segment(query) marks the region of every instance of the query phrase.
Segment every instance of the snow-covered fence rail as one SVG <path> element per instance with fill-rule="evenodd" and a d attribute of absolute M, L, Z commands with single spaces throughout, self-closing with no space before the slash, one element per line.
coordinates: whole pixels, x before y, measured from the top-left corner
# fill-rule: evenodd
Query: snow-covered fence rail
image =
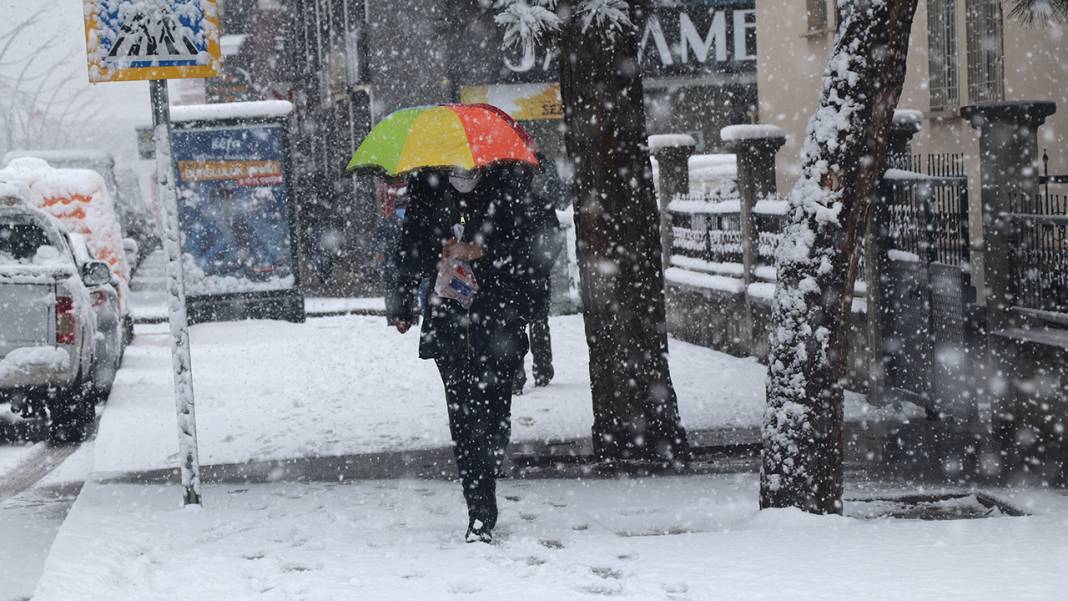
<path fill-rule="evenodd" d="M 672 255 L 702 260 L 712 263 L 740 263 L 744 242 L 741 235 L 740 202 L 737 198 L 724 200 L 703 195 L 678 195 L 668 204 L 673 242 Z"/>
<path fill-rule="evenodd" d="M 785 199 L 777 197 L 769 197 L 760 200 L 755 204 L 753 212 L 757 237 L 756 244 L 758 262 L 767 265 L 774 265 L 774 257 L 782 237 L 788 205 Z"/>
<path fill-rule="evenodd" d="M 673 237 L 672 256 L 701 260 L 711 264 L 730 264 L 719 270 L 740 276 L 742 272 L 743 257 L 747 246 L 751 246 L 757 259 L 754 274 L 758 278 L 767 273 L 759 267 L 774 267 L 774 256 L 782 234 L 788 202 L 780 197 L 771 197 L 759 200 L 754 206 L 752 235 L 749 239 L 743 235 L 741 207 L 741 200 L 737 198 L 723 199 L 717 195 L 678 195 L 668 206 Z"/>

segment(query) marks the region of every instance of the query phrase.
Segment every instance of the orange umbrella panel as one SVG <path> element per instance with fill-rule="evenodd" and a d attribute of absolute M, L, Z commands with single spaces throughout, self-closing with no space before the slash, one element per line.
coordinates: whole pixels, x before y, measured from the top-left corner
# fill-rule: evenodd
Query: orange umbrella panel
<path fill-rule="evenodd" d="M 503 111 L 487 104 L 449 104 L 436 106 L 403 109 L 388 116 L 372 129 L 352 157 L 346 170 L 370 169 L 383 171 L 392 176 L 423 168 L 457 168 L 469 170 L 488 166 L 500 162 L 523 162 L 538 167 L 537 146 L 527 133 Z"/>

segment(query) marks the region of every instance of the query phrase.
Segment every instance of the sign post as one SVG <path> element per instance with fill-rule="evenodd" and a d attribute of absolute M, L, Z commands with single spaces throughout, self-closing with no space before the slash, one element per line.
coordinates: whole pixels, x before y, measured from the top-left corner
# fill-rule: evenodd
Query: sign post
<path fill-rule="evenodd" d="M 164 244 L 168 259 L 168 289 L 172 360 L 178 428 L 180 466 L 184 505 L 201 504 L 199 464 L 192 373 L 174 170 L 171 151 L 170 111 L 166 80 L 176 78 L 213 77 L 219 72 L 220 54 L 216 0 L 144 0 L 134 5 L 119 7 L 117 3 L 105 0 L 84 0 L 85 25 L 89 78 L 94 83 L 116 81 L 149 80 Z"/>

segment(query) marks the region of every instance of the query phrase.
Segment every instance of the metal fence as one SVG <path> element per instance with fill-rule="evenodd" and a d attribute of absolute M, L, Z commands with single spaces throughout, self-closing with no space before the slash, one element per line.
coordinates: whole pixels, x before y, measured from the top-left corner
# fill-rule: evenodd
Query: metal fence
<path fill-rule="evenodd" d="M 779 197 L 759 200 L 753 210 L 754 240 L 743 240 L 740 199 L 722 199 L 718 197 L 703 195 L 676 196 L 669 206 L 670 220 L 672 227 L 672 255 L 702 260 L 712 264 L 742 264 L 746 244 L 754 244 L 758 265 L 774 266 L 774 256 L 782 236 L 787 202 Z"/>
<path fill-rule="evenodd" d="M 962 153 L 931 153 L 929 154 L 896 154 L 888 156 L 888 169 L 897 169 L 939 177 L 966 177 L 965 165 L 966 155 Z"/>
<path fill-rule="evenodd" d="M 894 249 L 910 254 L 929 263 L 960 266 L 968 263 L 970 233 L 966 217 L 968 212 L 967 181 L 958 177 L 934 177 L 928 176 L 908 177 L 902 176 L 884 179 L 883 202 L 887 203 L 883 225 Z"/>
<path fill-rule="evenodd" d="M 1044 190 L 1035 195 L 1017 196 L 1010 205 L 1013 241 L 1012 247 L 1016 286 L 1014 303 L 1021 308 L 1060 313 L 1068 313 L 1068 195 L 1048 193 L 1048 184 Z"/>

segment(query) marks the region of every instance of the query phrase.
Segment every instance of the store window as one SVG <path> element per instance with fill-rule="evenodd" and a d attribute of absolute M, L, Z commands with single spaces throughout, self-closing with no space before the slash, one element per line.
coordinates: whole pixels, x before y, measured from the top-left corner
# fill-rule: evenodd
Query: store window
<path fill-rule="evenodd" d="M 958 47 L 956 24 L 956 0 L 929 0 L 928 8 L 929 89 L 931 110 L 954 110 L 959 106 L 960 100 L 959 84 Z"/>
<path fill-rule="evenodd" d="M 994 101 L 1004 100 L 1004 65 L 1002 19 L 1002 12 L 999 0 L 967 0 L 967 31 L 968 98 L 971 103 Z"/>

